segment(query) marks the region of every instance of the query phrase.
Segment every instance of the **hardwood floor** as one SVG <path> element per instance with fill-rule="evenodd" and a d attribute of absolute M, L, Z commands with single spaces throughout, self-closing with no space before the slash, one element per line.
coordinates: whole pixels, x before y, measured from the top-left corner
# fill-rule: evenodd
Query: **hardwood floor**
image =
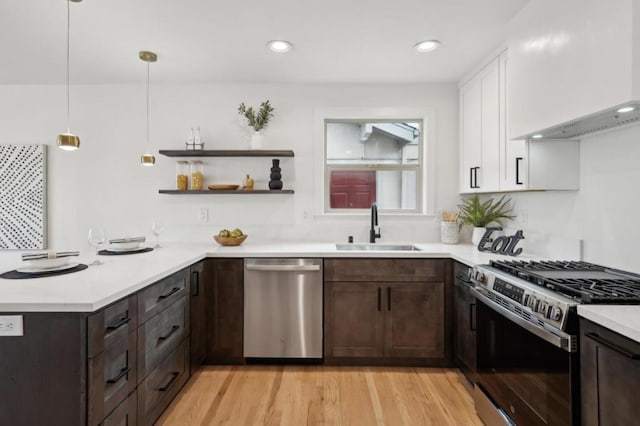
<path fill-rule="evenodd" d="M 385 425 L 482 425 L 475 413 L 472 399 L 465 386 L 465 379 L 459 371 L 454 369 L 374 367 L 280 366 L 205 366 L 198 370 L 156 424 L 161 425 Z"/>

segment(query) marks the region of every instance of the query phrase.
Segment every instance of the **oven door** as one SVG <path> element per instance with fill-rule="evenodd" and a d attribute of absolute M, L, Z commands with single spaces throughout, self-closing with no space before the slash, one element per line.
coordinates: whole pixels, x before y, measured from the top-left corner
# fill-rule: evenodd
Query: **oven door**
<path fill-rule="evenodd" d="M 507 416 L 509 420 L 504 424 L 514 423 L 518 425 L 579 425 L 579 391 L 577 384 L 579 373 L 577 353 L 570 351 L 575 345 L 570 336 L 566 339 L 526 320 L 501 306 L 501 302 L 509 305 L 510 301 L 501 301 L 497 303 L 478 290 L 473 289 L 477 302 L 476 310 L 477 328 L 477 395 L 485 394 L 493 403 L 502 417 Z M 479 410 L 481 418 L 489 419 L 495 418 L 496 412 L 485 415 Z M 484 403 L 476 406 L 487 406 L 485 397 Z"/>

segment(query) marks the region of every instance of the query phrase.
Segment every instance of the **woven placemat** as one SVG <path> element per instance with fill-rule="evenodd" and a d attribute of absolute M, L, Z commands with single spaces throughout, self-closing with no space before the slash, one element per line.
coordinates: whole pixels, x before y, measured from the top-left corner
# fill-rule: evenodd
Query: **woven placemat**
<path fill-rule="evenodd" d="M 152 251 L 154 249 L 151 247 L 147 247 L 145 248 L 136 250 L 128 251 L 121 251 L 117 252 L 113 251 L 110 251 L 106 249 L 98 252 L 99 255 L 111 256 L 120 255 L 126 255 L 144 253 Z"/>
<path fill-rule="evenodd" d="M 9 271 L 2 274 L 0 274 L 0 278 L 9 279 L 22 279 L 39 278 L 48 277 L 73 273 L 81 271 L 88 268 L 88 265 L 84 264 L 79 264 L 72 268 L 60 270 L 53 271 L 37 272 L 32 273 L 20 272 L 16 270 Z"/>

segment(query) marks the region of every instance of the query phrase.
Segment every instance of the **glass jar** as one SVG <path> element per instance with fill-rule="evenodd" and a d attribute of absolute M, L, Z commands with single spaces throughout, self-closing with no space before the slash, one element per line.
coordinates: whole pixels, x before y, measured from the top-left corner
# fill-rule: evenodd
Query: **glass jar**
<path fill-rule="evenodd" d="M 189 165 L 188 161 L 176 161 L 176 186 L 177 190 L 188 190 L 188 169 Z"/>
<path fill-rule="evenodd" d="M 191 175 L 191 190 L 203 190 L 203 165 L 202 161 L 195 160 L 190 163 Z"/>

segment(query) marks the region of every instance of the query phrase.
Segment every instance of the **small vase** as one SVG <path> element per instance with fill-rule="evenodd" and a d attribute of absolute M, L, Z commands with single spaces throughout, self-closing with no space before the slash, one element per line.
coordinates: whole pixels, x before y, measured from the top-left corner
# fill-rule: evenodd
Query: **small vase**
<path fill-rule="evenodd" d="M 441 242 L 447 244 L 457 244 L 459 240 L 459 227 L 457 222 L 452 222 L 443 221 L 441 224 Z"/>
<path fill-rule="evenodd" d="M 264 139 L 264 135 L 261 134 L 260 131 L 256 131 L 252 134 L 250 142 L 250 149 L 261 149 L 263 146 Z"/>
<path fill-rule="evenodd" d="M 254 179 L 249 176 L 251 175 L 247 174 L 245 179 L 243 181 L 243 189 L 247 191 L 250 191 L 254 189 Z"/>
<path fill-rule="evenodd" d="M 281 190 L 283 186 L 281 179 L 281 169 L 279 166 L 280 159 L 272 159 L 272 166 L 270 176 L 270 180 L 268 184 L 270 190 Z"/>
<path fill-rule="evenodd" d="M 473 228 L 472 239 L 472 244 L 476 246 L 479 244 L 482 238 L 486 231 L 486 227 L 475 227 Z"/>

